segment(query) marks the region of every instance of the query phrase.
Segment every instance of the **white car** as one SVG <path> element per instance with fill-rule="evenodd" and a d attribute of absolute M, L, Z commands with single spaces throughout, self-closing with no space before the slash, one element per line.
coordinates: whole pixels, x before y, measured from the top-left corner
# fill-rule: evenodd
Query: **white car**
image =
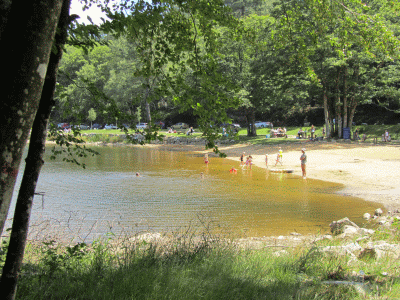
<path fill-rule="evenodd" d="M 106 124 L 104 127 L 104 129 L 118 129 L 118 127 L 116 125 L 112 124 Z"/>
<path fill-rule="evenodd" d="M 261 128 L 272 127 L 272 123 L 271 122 L 267 122 L 257 121 L 255 123 L 255 127 L 257 128 Z"/>
<path fill-rule="evenodd" d="M 148 128 L 148 123 L 138 123 L 136 126 L 137 129 L 144 129 Z"/>

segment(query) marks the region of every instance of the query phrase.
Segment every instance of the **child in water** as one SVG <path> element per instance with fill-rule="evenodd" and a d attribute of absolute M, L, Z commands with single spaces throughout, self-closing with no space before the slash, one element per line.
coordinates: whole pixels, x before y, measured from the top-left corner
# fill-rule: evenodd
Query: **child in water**
<path fill-rule="evenodd" d="M 204 157 L 204 161 L 206 165 L 207 163 L 207 166 L 209 162 L 208 155 L 209 154 L 205 154 Z"/>
<path fill-rule="evenodd" d="M 236 170 L 233 166 L 229 171 L 231 173 L 232 173 L 236 174 L 237 172 L 237 168 Z"/>

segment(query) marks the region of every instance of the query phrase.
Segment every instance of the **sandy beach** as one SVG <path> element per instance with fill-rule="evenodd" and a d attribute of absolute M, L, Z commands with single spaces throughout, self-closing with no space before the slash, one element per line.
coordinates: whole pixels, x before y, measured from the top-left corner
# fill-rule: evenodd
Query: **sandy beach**
<path fill-rule="evenodd" d="M 266 145 L 249 145 L 237 144 L 218 148 L 227 155 L 227 159 L 238 161 L 242 151 L 247 155 L 252 155 L 254 165 L 265 169 L 265 153 L 269 156 L 268 169 L 293 169 L 295 175 L 301 176 L 300 157 L 302 148 L 306 148 L 307 160 L 307 179 L 316 179 L 343 184 L 345 188 L 339 192 L 382 204 L 382 208 L 391 211 L 400 210 L 400 145 L 386 144 L 357 143 L 323 142 L 311 142 L 306 141 L 297 143 L 284 143 L 272 146 Z M 279 147 L 283 149 L 283 167 L 279 163 L 275 168 L 274 166 Z M 198 152 L 211 152 L 211 150 L 205 151 L 193 148 Z"/>

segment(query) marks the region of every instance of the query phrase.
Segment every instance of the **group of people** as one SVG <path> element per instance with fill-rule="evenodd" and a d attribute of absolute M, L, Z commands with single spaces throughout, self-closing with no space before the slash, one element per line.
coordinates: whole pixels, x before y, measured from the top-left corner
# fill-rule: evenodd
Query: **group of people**
<path fill-rule="evenodd" d="M 302 154 L 300 157 L 301 166 L 303 179 L 306 179 L 306 170 L 307 156 L 305 152 L 307 150 L 304 148 L 301 150 Z M 240 157 L 240 161 L 242 166 L 250 166 L 250 170 L 251 169 L 252 161 L 252 157 L 251 155 L 246 158 L 246 162 L 244 162 L 245 156 L 245 152 L 243 152 Z M 279 147 L 279 151 L 278 151 L 274 167 L 275 166 L 279 163 L 283 166 L 283 151 L 281 147 Z M 268 154 L 265 154 L 265 162 L 267 169 L 268 167 Z M 233 168 L 229 171 L 232 173 L 235 169 L 232 167 Z"/>
<path fill-rule="evenodd" d="M 243 152 L 240 157 L 240 164 L 243 168 L 245 167 L 251 169 L 251 167 L 253 163 L 253 159 L 251 155 L 250 155 L 246 157 L 246 156 L 245 152 Z M 303 179 L 306 179 L 306 170 L 307 156 L 305 152 L 306 150 L 304 147 L 301 151 L 302 153 L 300 157 L 301 168 L 302 170 L 302 175 Z M 279 162 L 282 166 L 283 164 L 283 151 L 281 147 L 279 147 L 275 164 L 275 167 Z M 207 166 L 208 166 L 209 162 L 209 158 L 207 152 L 204 156 L 204 161 Z M 229 171 L 231 173 L 237 174 L 237 170 L 233 166 Z M 268 154 L 265 154 L 265 160 L 266 166 L 268 169 Z M 202 172 L 200 177 L 204 178 L 204 174 Z"/>
<path fill-rule="evenodd" d="M 250 155 L 246 157 L 246 161 L 244 161 L 245 157 L 245 153 L 244 151 L 240 157 L 240 160 L 242 167 L 246 167 L 250 169 L 251 169 L 252 164 L 253 164 L 252 160 L 253 160 L 252 156 Z"/>
<path fill-rule="evenodd" d="M 286 128 L 284 127 L 282 128 L 280 127 L 276 129 L 271 129 L 270 132 L 271 137 L 280 137 L 284 136 L 282 137 L 287 137 L 286 131 L 287 132 Z"/>

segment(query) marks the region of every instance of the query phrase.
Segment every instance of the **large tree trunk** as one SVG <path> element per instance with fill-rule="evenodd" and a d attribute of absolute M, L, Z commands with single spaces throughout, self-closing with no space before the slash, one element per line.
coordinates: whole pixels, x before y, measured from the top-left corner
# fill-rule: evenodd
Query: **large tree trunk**
<path fill-rule="evenodd" d="M 324 88 L 323 101 L 324 108 L 324 112 L 326 136 L 328 139 L 331 135 L 331 131 L 330 120 L 329 113 L 328 102 L 328 98 L 326 92 L 326 88 Z"/>
<path fill-rule="evenodd" d="M 345 65 L 344 76 L 344 81 L 343 86 L 344 84 L 343 93 L 343 126 L 344 128 L 349 127 L 348 119 L 347 94 L 347 68 Z"/>
<path fill-rule="evenodd" d="M 23 152 L 39 103 L 52 45 L 54 40 L 55 32 L 61 9 L 62 0 L 51 0 L 35 1 L 13 0 L 7 18 L 6 27 L 2 28 L 0 44 L 1 69 L 4 74 L 2 81 L 2 99 L 0 103 L 1 116 L 0 121 L 0 164 L 1 168 L 0 183 L 0 232 L 3 231 L 9 208 Z"/>
<path fill-rule="evenodd" d="M 246 115 L 247 119 L 247 136 L 252 137 L 250 136 L 255 136 L 257 135 L 256 131 L 255 122 L 255 113 L 254 109 L 250 108 L 247 113 Z"/>
<path fill-rule="evenodd" d="M 57 33 L 54 43 L 56 47 L 57 51 L 51 54 L 38 110 L 33 125 L 29 148 L 24 174 L 19 192 L 15 210 L 10 242 L 0 284 L 3 299 L 14 299 L 16 294 L 16 290 L 19 272 L 21 267 L 28 233 L 30 215 L 36 186 L 43 163 L 43 157 L 45 150 L 45 145 L 47 134 L 47 126 L 51 111 L 54 105 L 53 99 L 56 82 L 59 61 L 61 60 L 63 47 L 66 41 L 69 15 L 70 0 L 64 0 L 62 8 L 60 20 L 58 24 Z"/>

